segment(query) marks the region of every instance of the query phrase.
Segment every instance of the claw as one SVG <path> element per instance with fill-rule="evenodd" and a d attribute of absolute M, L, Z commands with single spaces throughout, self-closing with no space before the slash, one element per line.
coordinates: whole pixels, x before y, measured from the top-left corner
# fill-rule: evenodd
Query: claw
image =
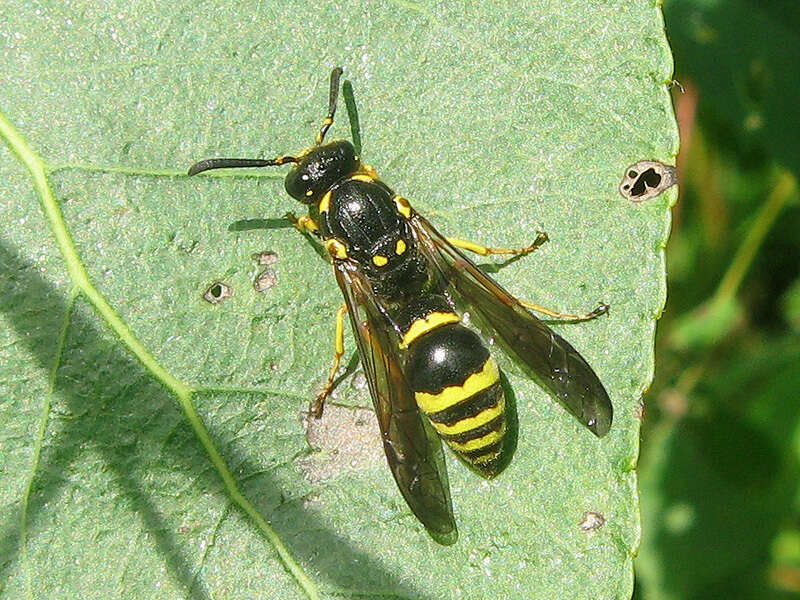
<path fill-rule="evenodd" d="M 316 419 L 321 418 L 323 413 L 325 400 L 326 400 L 328 395 L 328 391 L 326 388 L 309 406 L 308 415 Z"/>

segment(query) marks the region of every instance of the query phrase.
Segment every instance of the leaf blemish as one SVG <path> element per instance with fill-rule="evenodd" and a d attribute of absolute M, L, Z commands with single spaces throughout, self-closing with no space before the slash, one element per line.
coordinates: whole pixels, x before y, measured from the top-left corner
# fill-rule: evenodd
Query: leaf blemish
<path fill-rule="evenodd" d="M 212 304 L 218 304 L 226 300 L 232 296 L 233 292 L 232 288 L 227 284 L 221 281 L 215 281 L 206 289 L 202 296 L 204 300 Z"/>
<path fill-rule="evenodd" d="M 580 524 L 581 529 L 586 532 L 594 532 L 603 526 L 606 521 L 604 516 L 602 513 L 593 511 L 585 511 Z"/>
<path fill-rule="evenodd" d="M 299 464 L 308 479 L 313 483 L 318 483 L 349 472 L 382 467 L 384 460 L 381 439 L 374 411 L 368 409 L 345 407 L 333 404 L 327 404 L 322 418 L 304 418 L 304 425 L 308 443 L 316 452 L 299 460 Z"/>
<path fill-rule="evenodd" d="M 619 192 L 624 198 L 637 203 L 656 197 L 677 183 L 677 173 L 675 167 L 657 161 L 643 160 L 627 168 L 619 186 Z"/>

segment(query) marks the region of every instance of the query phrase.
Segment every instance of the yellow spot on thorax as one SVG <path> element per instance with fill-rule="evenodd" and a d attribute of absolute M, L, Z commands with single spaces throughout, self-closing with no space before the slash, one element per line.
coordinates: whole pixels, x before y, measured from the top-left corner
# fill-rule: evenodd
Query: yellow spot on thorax
<path fill-rule="evenodd" d="M 364 174 L 368 176 L 375 181 L 379 179 L 377 172 L 373 166 L 368 164 L 362 163 L 359 172 Z"/>
<path fill-rule="evenodd" d="M 447 409 L 461 401 L 468 398 L 489 387 L 499 381 L 499 370 L 494 359 L 490 356 L 480 371 L 469 376 L 462 385 L 456 385 L 447 387 L 437 394 L 431 394 L 423 392 L 415 392 L 415 398 L 419 407 L 426 413 L 433 413 Z"/>
<path fill-rule="evenodd" d="M 396 194 L 393 198 L 396 207 L 398 211 L 402 216 L 406 218 L 410 218 L 411 212 L 411 208 L 409 202 L 403 197 Z"/>
<path fill-rule="evenodd" d="M 319 203 L 318 209 L 320 213 L 327 212 L 330 207 L 330 203 L 332 196 L 332 191 L 329 190 L 324 194 Z"/>
<path fill-rule="evenodd" d="M 367 174 L 363 173 L 356 173 L 349 178 L 352 180 L 354 180 L 366 182 L 374 182 L 374 178 Z"/>
<path fill-rule="evenodd" d="M 440 326 L 451 323 L 460 323 L 460 317 L 454 313 L 450 312 L 446 313 L 442 312 L 432 312 L 425 317 L 414 321 L 404 335 L 399 345 L 403 349 L 407 347 L 416 339 L 428 332 Z"/>
<path fill-rule="evenodd" d="M 398 239 L 396 244 L 395 251 L 397 255 L 401 255 L 406 251 L 407 247 L 406 242 L 402 239 Z"/>
<path fill-rule="evenodd" d="M 372 261 L 376 266 L 381 267 L 385 266 L 388 262 L 388 258 L 386 256 L 380 255 L 377 255 L 373 256 Z"/>

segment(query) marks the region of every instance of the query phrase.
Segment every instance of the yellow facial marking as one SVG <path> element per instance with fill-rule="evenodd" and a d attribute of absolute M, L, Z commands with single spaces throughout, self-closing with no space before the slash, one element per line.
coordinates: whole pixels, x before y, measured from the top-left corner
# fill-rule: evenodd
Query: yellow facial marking
<path fill-rule="evenodd" d="M 431 394 L 423 392 L 415 392 L 415 398 L 418 405 L 424 412 L 429 413 L 442 411 L 475 394 L 491 386 L 499 380 L 499 372 L 496 362 L 490 356 L 480 371 L 469 376 L 462 385 L 456 385 L 447 387 L 437 394 Z"/>
<path fill-rule="evenodd" d="M 386 256 L 380 255 L 375 255 L 372 259 L 373 263 L 377 266 L 382 267 L 389 263 L 388 262 L 388 258 Z"/>
<path fill-rule="evenodd" d="M 500 440 L 505 432 L 505 427 L 498 431 L 493 431 L 483 436 L 463 443 L 449 442 L 447 443 L 455 450 L 462 452 L 470 452 L 490 445 Z"/>
<path fill-rule="evenodd" d="M 343 259 L 347 258 L 347 252 L 346 248 L 343 243 L 336 239 L 332 238 L 324 241 L 324 243 L 326 248 L 331 256 L 338 259 Z"/>
<path fill-rule="evenodd" d="M 396 245 L 395 251 L 397 255 L 401 255 L 406 251 L 407 247 L 406 242 L 402 239 L 398 239 Z"/>
<path fill-rule="evenodd" d="M 411 214 L 411 209 L 410 205 L 406 199 L 401 196 L 397 195 L 393 197 L 395 204 L 398 211 L 404 218 L 409 218 Z"/>
<path fill-rule="evenodd" d="M 350 179 L 353 180 L 361 181 L 366 182 L 374 182 L 374 178 L 367 174 L 359 173 L 351 176 Z"/>
<path fill-rule="evenodd" d="M 432 422 L 433 425 L 438 432 L 442 434 L 460 434 L 477 428 L 488 423 L 499 416 L 504 412 L 505 404 L 505 400 L 502 396 L 497 405 L 484 410 L 474 417 L 469 417 L 461 420 L 452 425 L 448 425 Z"/>
<path fill-rule="evenodd" d="M 405 348 L 414 340 L 426 333 L 440 326 L 450 323 L 456 323 L 460 322 L 460 317 L 454 313 L 433 312 L 421 319 L 415 320 L 410 327 L 399 344 L 400 348 Z"/>
<path fill-rule="evenodd" d="M 331 191 L 327 191 L 323 196 L 319 203 L 318 209 L 320 213 L 326 212 L 329 210 L 332 193 Z"/>

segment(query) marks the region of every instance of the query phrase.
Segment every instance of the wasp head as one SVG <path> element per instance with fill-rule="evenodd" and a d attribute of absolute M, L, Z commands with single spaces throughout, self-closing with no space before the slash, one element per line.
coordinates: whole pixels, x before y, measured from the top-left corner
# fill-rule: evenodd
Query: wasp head
<path fill-rule="evenodd" d="M 288 194 L 299 201 L 310 205 L 318 202 L 321 196 L 339 180 L 358 171 L 360 164 L 352 144 L 344 139 L 326 144 L 313 147 L 298 156 L 298 162 L 285 177 L 285 189 Z"/>

